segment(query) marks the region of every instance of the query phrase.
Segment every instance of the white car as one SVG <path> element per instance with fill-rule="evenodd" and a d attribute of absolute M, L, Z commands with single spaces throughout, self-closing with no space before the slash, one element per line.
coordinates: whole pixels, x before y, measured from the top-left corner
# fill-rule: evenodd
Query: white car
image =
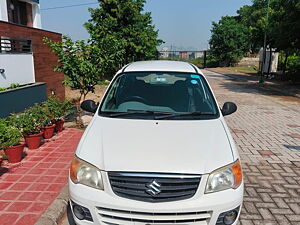
<path fill-rule="evenodd" d="M 113 79 L 99 105 L 90 100 L 84 101 L 81 106 L 84 110 L 95 113 L 78 146 L 75 157 L 71 164 L 69 184 L 70 203 L 76 224 L 83 225 L 148 225 L 152 224 L 225 225 L 236 224 L 241 208 L 243 197 L 243 181 L 239 155 L 223 116 L 228 115 L 236 111 L 237 107 L 234 103 L 228 102 L 220 109 L 205 77 L 197 67 L 189 63 L 170 61 L 147 61 L 133 63 L 126 66 L 117 73 Z"/>

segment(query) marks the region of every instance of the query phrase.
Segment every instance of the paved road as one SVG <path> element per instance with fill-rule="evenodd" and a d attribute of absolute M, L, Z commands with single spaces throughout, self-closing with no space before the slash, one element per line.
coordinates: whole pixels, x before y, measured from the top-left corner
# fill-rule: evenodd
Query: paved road
<path fill-rule="evenodd" d="M 204 70 L 215 93 L 220 105 L 227 101 L 232 101 L 238 104 L 238 112 L 225 118 L 227 121 L 237 145 L 242 159 L 244 173 L 245 189 L 244 205 L 240 219 L 240 224 L 245 225 L 284 225 L 289 224 L 296 225 L 300 225 L 300 99 L 295 97 L 283 96 L 277 92 L 265 90 L 255 83 L 244 80 L 236 80 L 226 76 Z M 63 222 L 63 225 L 68 225 L 66 217 Z"/>

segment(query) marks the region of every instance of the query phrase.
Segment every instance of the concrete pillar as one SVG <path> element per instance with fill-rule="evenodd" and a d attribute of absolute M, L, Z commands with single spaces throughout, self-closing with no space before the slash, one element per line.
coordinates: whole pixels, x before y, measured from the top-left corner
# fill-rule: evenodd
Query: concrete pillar
<path fill-rule="evenodd" d="M 33 3 L 32 5 L 32 9 L 33 23 L 33 27 L 36 28 L 37 28 L 41 29 L 42 27 L 41 20 L 40 5 L 38 4 Z"/>

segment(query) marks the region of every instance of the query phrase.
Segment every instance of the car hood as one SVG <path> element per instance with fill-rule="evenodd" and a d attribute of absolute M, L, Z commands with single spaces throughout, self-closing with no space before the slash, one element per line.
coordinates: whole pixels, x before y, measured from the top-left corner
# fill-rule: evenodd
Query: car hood
<path fill-rule="evenodd" d="M 200 174 L 208 173 L 223 166 L 233 162 L 233 156 L 230 143 L 223 125 L 221 119 L 207 120 L 162 120 L 158 121 L 152 120 L 139 120 L 110 118 L 95 116 L 92 122 L 87 129 L 79 145 L 76 153 L 78 157 L 92 164 L 102 170 L 111 171 L 146 172 Z"/>

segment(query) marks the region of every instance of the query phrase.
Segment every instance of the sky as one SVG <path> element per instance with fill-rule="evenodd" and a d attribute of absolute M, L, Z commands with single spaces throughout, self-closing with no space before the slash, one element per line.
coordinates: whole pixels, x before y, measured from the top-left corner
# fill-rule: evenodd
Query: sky
<path fill-rule="evenodd" d="M 153 23 L 159 32 L 159 38 L 166 42 L 159 48 L 166 47 L 173 50 L 204 50 L 208 48 L 208 41 L 210 38 L 210 32 L 213 21 L 217 21 L 223 16 L 229 15 L 230 16 L 236 15 L 236 11 L 242 6 L 251 4 L 251 0 L 148 0 L 145 6 L 145 12 L 152 12 Z M 40 0 L 42 19 L 42 23 L 43 29 L 59 32 L 68 35 L 75 40 L 82 39 L 88 39 L 89 36 L 82 24 L 89 20 L 90 15 L 88 11 L 88 7 L 98 7 L 97 0 Z M 85 4 L 96 3 L 89 5 L 68 8 L 54 9 L 50 10 L 49 8 L 74 5 L 79 4 Z"/>

